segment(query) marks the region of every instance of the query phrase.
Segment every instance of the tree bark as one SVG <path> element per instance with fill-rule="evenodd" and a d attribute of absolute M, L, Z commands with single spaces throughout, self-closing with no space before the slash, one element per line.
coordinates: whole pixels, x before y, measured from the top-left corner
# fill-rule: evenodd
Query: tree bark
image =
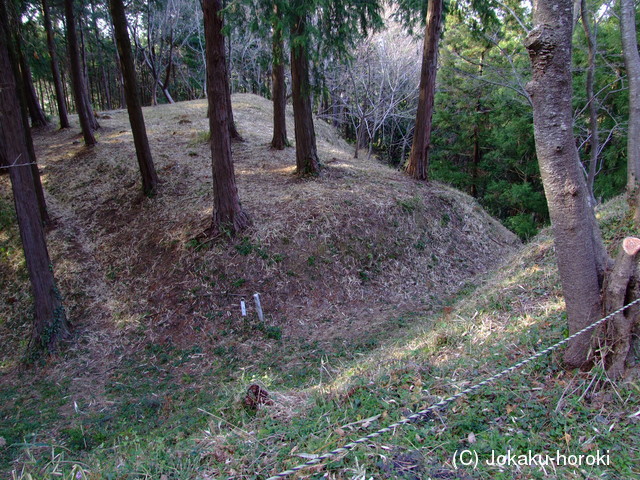
<path fill-rule="evenodd" d="M 301 175 L 317 175 L 320 171 L 310 96 L 309 65 L 307 56 L 306 19 L 302 16 L 296 16 L 291 27 L 292 36 L 291 57 L 292 97 L 294 116 L 296 159 L 296 174 Z"/>
<path fill-rule="evenodd" d="M 628 201 L 634 210 L 634 219 L 636 226 L 640 227 L 640 56 L 638 50 L 636 27 L 636 12 L 634 0 L 620 0 L 620 24 L 622 44 L 629 89 L 629 116 L 627 136 L 627 193 Z"/>
<path fill-rule="evenodd" d="M 624 240 L 613 269 L 607 280 L 607 285 L 605 291 L 605 308 L 608 313 L 618 310 L 634 298 L 630 296 L 637 283 L 635 276 L 635 271 L 637 267 L 636 257 L 640 247 L 640 239 L 633 237 L 628 237 Z M 608 322 L 606 339 L 611 348 L 606 363 L 607 371 L 611 379 L 619 379 L 625 371 L 625 364 L 631 345 L 632 330 L 638 319 L 640 310 L 637 306 L 633 306 L 617 314 Z"/>
<path fill-rule="evenodd" d="M 67 33 L 67 43 L 71 72 L 72 88 L 84 140 L 86 146 L 94 146 L 97 142 L 93 134 L 92 121 L 93 114 L 91 106 L 88 102 L 88 95 L 81 61 L 76 28 L 73 0 L 64 0 L 65 13 Z"/>
<path fill-rule="evenodd" d="M 225 66 L 225 75 L 227 79 L 226 83 L 227 87 L 226 94 L 227 114 L 227 121 L 230 138 L 234 140 L 242 142 L 243 138 L 237 129 L 233 116 L 233 112 L 231 96 L 231 89 L 229 81 L 229 77 L 226 70 L 226 63 Z"/>
<path fill-rule="evenodd" d="M 47 0 L 42 0 L 42 4 L 47 41 L 48 50 L 50 55 L 50 60 L 52 76 L 55 89 L 55 94 L 61 129 L 68 128 L 70 127 L 63 88 L 59 69 L 53 32 L 50 15 L 50 11 Z"/>
<path fill-rule="evenodd" d="M 30 166 L 16 166 L 30 161 L 23 123 L 20 115 L 15 115 L 22 110 L 19 104 L 14 71 L 10 58 L 7 40 L 5 19 L 0 19 L 0 97 L 0 165 L 17 165 L 9 168 L 18 223 L 34 299 L 34 326 L 32 336 L 32 346 L 37 349 L 55 350 L 58 341 L 64 337 L 68 331 L 68 326 L 60 295 L 56 288 L 50 259 L 48 253 L 43 228 L 38 210 L 38 202 Z"/>
<path fill-rule="evenodd" d="M 23 124 L 24 140 L 27 147 L 28 157 L 32 174 L 33 181 L 41 219 L 43 225 L 50 224 L 50 217 L 48 212 L 45 198 L 32 140 L 29 122 L 29 116 L 26 104 L 27 103 L 24 85 L 20 78 L 16 77 L 14 80 L 19 99 L 18 103 L 20 107 L 20 117 Z M 10 62 L 14 73 L 20 72 L 19 66 L 18 56 L 13 47 L 13 42 L 18 41 L 9 34 L 9 16 L 4 3 L 0 0 L 0 22 L 4 22 L 5 27 L 4 31 L 6 36 L 3 39 L 6 43 Z"/>
<path fill-rule="evenodd" d="M 277 4 L 274 4 L 274 15 L 272 43 L 272 76 L 273 118 L 273 137 L 271 143 L 271 147 L 275 149 L 282 150 L 289 145 L 286 129 L 286 93 L 284 51 L 282 16 Z"/>
<path fill-rule="evenodd" d="M 165 71 L 165 77 L 164 82 L 160 85 L 162 89 L 164 95 L 168 103 L 171 104 L 175 103 L 169 91 L 169 84 L 171 76 L 171 72 L 173 67 L 173 53 L 174 47 L 173 28 L 170 31 L 169 45 L 168 64 Z"/>
<path fill-rule="evenodd" d="M 149 146 L 145 123 L 138 91 L 135 68 L 128 31 L 126 16 L 122 0 L 110 0 L 109 5 L 114 27 L 114 34 L 121 64 L 127 108 L 135 146 L 138 163 L 141 172 L 143 191 L 146 196 L 153 196 L 156 192 L 158 180 Z"/>
<path fill-rule="evenodd" d="M 428 6 L 426 17 L 426 25 L 419 90 L 419 98 L 412 147 L 408 162 L 406 166 L 406 173 L 419 180 L 428 180 L 429 153 L 437 69 L 438 47 L 442 28 L 443 0 L 430 0 Z"/>
<path fill-rule="evenodd" d="M 573 135 L 571 57 L 571 45 L 573 25 L 573 6 L 571 0 L 534 0 L 534 28 L 524 40 L 532 62 L 532 79 L 527 86 L 533 105 L 536 150 L 553 229 L 558 267 L 567 309 L 569 330 L 571 334 L 593 323 L 602 312 L 597 260 L 600 253 L 593 237 L 594 214 L 592 210 Z M 565 363 L 574 367 L 581 367 L 589 363 L 590 333 L 585 333 L 570 342 L 564 356 Z"/>
<path fill-rule="evenodd" d="M 85 101 L 82 103 L 86 111 L 86 117 L 88 120 L 92 131 L 97 131 L 100 127 L 93 109 L 91 89 L 91 85 L 89 77 L 89 72 L 86 59 L 85 34 L 84 33 L 83 23 L 84 17 L 81 15 L 77 17 L 79 37 L 79 54 L 81 69 L 83 78 Z"/>
<path fill-rule="evenodd" d="M 222 6 L 221 0 L 202 0 L 204 21 L 207 65 L 207 82 L 210 132 L 211 134 L 210 145 L 212 156 L 212 168 L 214 201 L 212 223 L 209 232 L 210 236 L 216 236 L 226 232 L 233 234 L 242 230 L 249 225 L 249 218 L 241 207 L 236 184 L 231 152 L 230 134 L 228 125 L 229 119 L 229 108 L 227 96 L 229 91 L 225 56 L 224 37 L 222 33 L 223 23 L 221 14 Z"/>

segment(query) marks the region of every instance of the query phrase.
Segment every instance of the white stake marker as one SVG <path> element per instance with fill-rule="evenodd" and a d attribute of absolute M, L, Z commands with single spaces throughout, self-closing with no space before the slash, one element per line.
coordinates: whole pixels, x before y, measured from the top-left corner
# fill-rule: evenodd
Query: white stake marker
<path fill-rule="evenodd" d="M 263 313 L 260 301 L 259 294 L 260 293 L 256 293 L 253 295 L 259 320 L 262 322 L 264 321 Z"/>

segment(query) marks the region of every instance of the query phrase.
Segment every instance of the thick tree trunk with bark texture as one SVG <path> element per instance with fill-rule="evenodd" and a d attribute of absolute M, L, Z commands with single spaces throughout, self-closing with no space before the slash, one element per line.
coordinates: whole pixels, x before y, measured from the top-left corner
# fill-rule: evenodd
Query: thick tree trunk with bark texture
<path fill-rule="evenodd" d="M 32 346 L 37 349 L 54 350 L 58 341 L 66 335 L 68 327 L 60 296 L 56 288 L 41 221 L 31 168 L 27 165 L 10 167 L 9 171 L 12 184 L 17 218 L 34 299 L 34 326 L 32 336 Z M 10 60 L 4 19 L 0 19 L 0 94 L 0 165 L 16 165 L 28 163 L 29 155 L 22 118 L 15 112 L 21 112 L 15 80 L 15 73 Z"/>
<path fill-rule="evenodd" d="M 597 320 L 602 312 L 597 258 L 600 254 L 593 236 L 594 216 L 573 135 L 571 57 L 571 44 L 573 25 L 573 5 L 571 0 L 535 0 L 534 5 L 534 28 L 524 40 L 532 62 L 532 79 L 527 88 L 533 103 L 536 150 L 553 228 L 558 267 L 565 299 L 570 333 L 574 333 Z M 573 339 L 563 357 L 568 366 L 583 366 L 589 362 L 590 341 L 591 335 L 587 333 Z"/>
<path fill-rule="evenodd" d="M 636 256 L 640 250 L 640 239 L 633 237 L 628 237 L 624 240 L 613 269 L 608 278 L 605 293 L 605 308 L 607 312 L 613 312 L 635 299 L 632 295 L 637 286 L 638 279 L 635 277 L 637 266 Z M 625 362 L 629 353 L 631 345 L 632 329 L 638 321 L 640 310 L 639 306 L 635 305 L 616 315 L 607 323 L 607 334 L 605 338 L 610 346 L 610 353 L 607 359 L 607 372 L 612 379 L 619 379 L 625 372 Z"/>
<path fill-rule="evenodd" d="M 88 103 L 88 94 L 81 60 L 75 21 L 75 15 L 74 11 L 73 0 L 64 0 L 65 13 L 67 33 L 67 45 L 71 72 L 72 88 L 84 140 L 86 146 L 94 146 L 97 142 L 93 134 L 95 124 L 94 123 L 93 112 L 90 103 Z"/>
<path fill-rule="evenodd" d="M 19 103 L 22 123 L 25 136 L 25 143 L 27 148 L 34 186 L 42 223 L 46 225 L 50 223 L 50 218 L 48 212 L 45 198 L 32 140 L 29 122 L 29 115 L 26 106 L 26 96 L 24 90 L 24 86 L 20 78 L 16 77 L 15 82 L 17 93 L 20 99 Z M 4 30 L 6 37 L 3 39 L 6 43 L 9 60 L 12 66 L 12 72 L 16 73 L 19 72 L 18 57 L 12 46 L 12 39 L 9 33 L 9 19 L 5 4 L 0 1 L 0 20 L 5 26 Z M 10 173 L 3 169 L 0 172 Z"/>
<path fill-rule="evenodd" d="M 209 120 L 211 137 L 210 144 L 212 155 L 212 166 L 214 197 L 214 204 L 212 222 L 209 233 L 214 237 L 226 231 L 232 234 L 242 230 L 248 226 L 249 218 L 241 208 L 235 179 L 234 168 L 232 160 L 229 128 L 228 95 L 229 91 L 225 60 L 224 37 L 222 33 L 223 22 L 221 16 L 222 0 L 203 0 L 203 9 L 206 45 L 207 73 L 207 84 L 209 108 Z"/>
<path fill-rule="evenodd" d="M 419 180 L 428 180 L 428 155 L 430 142 L 437 70 L 438 46 L 442 28 L 443 0 L 431 0 L 428 5 L 420 81 L 419 92 L 419 99 L 411 151 L 406 168 L 406 173 Z"/>
<path fill-rule="evenodd" d="M 138 163 L 142 178 L 143 193 L 148 196 L 155 195 L 158 181 L 148 141 L 144 118 L 138 92 L 135 68 L 128 31 L 124 6 L 122 0 L 110 0 L 109 4 L 114 26 L 114 33 L 121 63 L 127 108 L 135 146 Z"/>
<path fill-rule="evenodd" d="M 289 145 L 286 129 L 286 85 L 285 80 L 284 47 L 282 25 L 282 16 L 277 5 L 274 5 L 274 14 L 278 20 L 274 21 L 272 43 L 272 91 L 274 115 L 273 118 L 273 137 L 271 143 L 271 147 L 275 149 L 282 150 Z"/>
<path fill-rule="evenodd" d="M 50 57 L 51 70 L 55 89 L 56 100 L 60 123 L 60 128 L 62 129 L 70 127 L 63 88 L 59 70 L 58 62 L 50 15 L 50 12 L 47 0 L 42 0 L 44 22 L 47 38 L 47 44 Z"/>
<path fill-rule="evenodd" d="M 306 19 L 300 15 L 293 20 L 292 33 L 291 62 L 292 90 L 292 99 L 294 114 L 295 145 L 296 151 L 296 173 L 300 175 L 317 175 L 320 171 L 317 150 L 310 95 L 309 66 L 304 40 L 306 25 Z M 299 42 L 294 41 L 297 36 Z"/>
<path fill-rule="evenodd" d="M 627 186 L 627 194 L 629 203 L 634 210 L 634 219 L 636 226 L 640 227 L 640 55 L 639 55 L 635 20 L 636 16 L 635 0 L 620 0 L 620 22 L 623 52 L 627 74 L 627 79 L 629 87 L 629 112 L 627 150 L 628 173 Z"/>

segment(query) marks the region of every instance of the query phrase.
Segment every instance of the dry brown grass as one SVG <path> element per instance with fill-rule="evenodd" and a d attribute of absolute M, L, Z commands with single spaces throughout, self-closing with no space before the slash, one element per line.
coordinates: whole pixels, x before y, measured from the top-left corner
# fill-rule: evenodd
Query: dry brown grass
<path fill-rule="evenodd" d="M 363 336 L 390 330 L 389 319 L 404 313 L 429 310 L 474 277 L 500 265 L 518 245 L 518 239 L 488 215 L 470 197 L 440 184 L 421 184 L 371 158 L 353 159 L 351 149 L 326 122 L 317 121 L 318 149 L 324 167 L 319 179 L 300 179 L 294 176 L 295 150 L 275 151 L 268 147 L 271 134 L 271 102 L 252 95 L 233 96 L 235 119 L 246 142 L 233 145 L 240 198 L 254 225 L 242 237 L 199 249 L 194 239 L 209 225 L 212 201 L 209 145 L 198 140 L 208 128 L 204 100 L 144 109 L 153 156 L 162 183 L 156 198 L 148 199 L 141 195 L 134 150 L 125 111 L 113 111 L 100 120 L 99 144 L 90 150 L 83 147 L 77 130 L 36 132 L 35 141 L 51 212 L 57 225 L 48 238 L 57 276 L 75 329 L 71 356 L 47 374 L 72 377 L 77 395 L 99 403 L 102 383 L 123 356 L 149 342 L 201 346 L 206 359 L 217 344 L 233 345 L 249 366 L 257 358 L 273 355 L 277 347 L 263 336 L 239 340 L 219 332 L 240 322 L 238 300 L 260 291 L 268 325 L 280 328 L 284 339 L 322 342 L 345 349 Z M 14 299 L 0 306 L 2 316 L 13 316 L 17 308 L 28 309 L 27 282 L 15 275 L 18 268 L 3 274 L 3 297 Z M 7 374 L 17 366 L 27 323 L 12 331 L 12 339 L 7 344 L 8 324 L 2 322 L 3 344 L 0 372 Z M 0 191 L 6 199 L 11 195 L 7 177 L 1 177 Z M 294 134 L 291 115 L 287 129 Z M 203 369 L 212 361 L 201 361 Z"/>

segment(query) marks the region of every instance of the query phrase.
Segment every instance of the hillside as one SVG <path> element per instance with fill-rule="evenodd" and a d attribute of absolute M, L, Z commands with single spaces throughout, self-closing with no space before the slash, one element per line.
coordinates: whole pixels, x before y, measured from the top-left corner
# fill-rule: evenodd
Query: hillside
<path fill-rule="evenodd" d="M 74 459 L 89 458 L 89 469 L 95 472 L 116 468 L 109 462 L 101 468 L 95 463 L 113 447 L 148 449 L 149 438 L 162 438 L 173 445 L 202 431 L 209 415 L 200 411 L 228 405 L 215 413 L 224 423 L 224 408 L 236 409 L 237 398 L 256 378 L 278 391 L 312 385 L 337 366 L 360 357 L 450 303 L 453 294 L 480 281 L 478 276 L 503 264 L 519 245 L 518 240 L 467 196 L 440 184 L 422 185 L 372 159 L 353 159 L 351 149 L 325 122 L 317 122 L 319 153 L 325 169 L 318 179 L 299 179 L 294 176 L 295 150 L 270 151 L 271 103 L 253 95 L 236 95 L 233 100 L 236 122 L 246 142 L 233 144 L 240 197 L 254 224 L 242 237 L 206 244 L 200 234 L 208 227 L 212 201 L 210 158 L 204 100 L 145 109 L 151 147 L 162 184 L 153 200 L 141 196 L 134 153 L 125 110 L 102 113 L 98 145 L 92 149 L 83 148 L 77 128 L 36 132 L 34 139 L 55 227 L 47 236 L 55 270 L 73 328 L 73 337 L 59 357 L 21 368 L 29 327 L 29 294 L 12 212 L 8 177 L 0 178 L 1 265 L 0 284 L 4 300 L 0 305 L 0 403 L 2 411 L 0 458 L 3 473 L 29 463 L 29 453 L 39 460 L 33 471 L 43 467 L 53 445 Z M 249 305 L 253 292 L 260 292 L 266 320 L 260 323 L 252 310 L 243 320 L 238 303 L 244 297 Z M 134 460 L 125 453 L 124 466 Z"/>
<path fill-rule="evenodd" d="M 238 408 L 227 410 L 224 423 L 213 417 L 197 445 L 209 466 L 201 478 L 254 478 L 255 472 L 268 477 L 362 437 L 480 382 L 566 337 L 566 315 L 556 267 L 552 235 L 547 228 L 515 254 L 510 263 L 473 285 L 469 285 L 446 307 L 437 312 L 419 317 L 402 335 L 354 361 L 325 369 L 325 375 L 305 389 L 275 393 L 275 405 L 267 405 L 252 416 Z M 366 479 L 601 479 L 626 480 L 640 478 L 640 402 L 637 369 L 626 382 L 613 383 L 600 366 L 586 372 L 564 370 L 561 365 L 562 350 L 558 350 L 462 398 L 432 416 L 431 420 L 414 422 L 368 441 L 347 454 L 341 453 L 317 466 L 303 469 L 297 478 Z M 597 214 L 607 246 L 613 251 L 634 226 L 623 198 L 617 198 L 602 207 Z M 501 464 L 491 461 L 510 452 L 515 461 Z M 467 452 L 466 465 L 461 463 L 461 451 Z M 555 460 L 574 456 L 574 463 Z M 635 351 L 636 365 L 640 365 L 640 352 Z M 279 389 L 277 384 L 267 383 L 267 388 Z M 521 455 L 535 460 L 519 461 Z"/>

